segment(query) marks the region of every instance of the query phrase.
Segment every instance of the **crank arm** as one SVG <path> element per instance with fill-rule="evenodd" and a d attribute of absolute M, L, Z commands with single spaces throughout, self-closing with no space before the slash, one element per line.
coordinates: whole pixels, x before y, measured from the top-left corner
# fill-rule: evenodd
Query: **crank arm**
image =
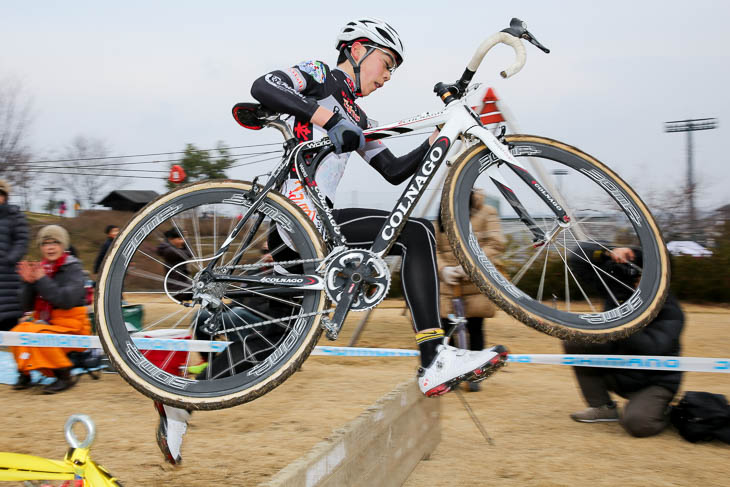
<path fill-rule="evenodd" d="M 363 276 L 361 272 L 366 268 L 362 263 L 349 278 L 344 291 L 341 295 L 334 312 L 333 318 L 323 317 L 321 323 L 322 328 L 326 331 L 326 335 L 329 340 L 333 341 L 337 339 L 345 319 L 349 313 L 350 309 L 364 282 Z"/>

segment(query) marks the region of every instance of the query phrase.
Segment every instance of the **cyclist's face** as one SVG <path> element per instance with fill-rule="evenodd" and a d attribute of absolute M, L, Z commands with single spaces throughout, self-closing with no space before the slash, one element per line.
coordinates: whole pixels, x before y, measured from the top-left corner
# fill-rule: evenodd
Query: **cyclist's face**
<path fill-rule="evenodd" d="M 361 62 L 360 75 L 360 80 L 362 96 L 367 96 L 383 86 L 391 77 L 391 71 L 396 67 L 395 56 L 389 49 L 377 48 Z"/>

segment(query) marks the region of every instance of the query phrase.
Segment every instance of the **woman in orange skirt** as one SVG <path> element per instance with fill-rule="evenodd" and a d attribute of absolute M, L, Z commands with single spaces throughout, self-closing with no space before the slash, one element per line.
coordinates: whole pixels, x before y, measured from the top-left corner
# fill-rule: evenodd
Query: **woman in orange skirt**
<path fill-rule="evenodd" d="M 18 272 L 23 282 L 21 298 L 24 309 L 32 312 L 28 320 L 20 323 L 11 330 L 15 332 L 88 335 L 92 332 L 85 306 L 84 274 L 80 261 L 66 251 L 70 245 L 69 233 L 62 227 L 53 224 L 40 229 L 37 239 L 43 258 L 42 262 L 21 261 L 18 266 Z M 31 386 L 30 371 L 37 370 L 45 375 L 58 378 L 55 382 L 44 387 L 44 392 L 50 394 L 63 391 L 75 385 L 70 376 L 72 364 L 66 354 L 76 349 L 49 347 L 35 347 L 19 346 L 11 348 L 17 364 L 20 376 L 14 390 L 26 389 Z"/>

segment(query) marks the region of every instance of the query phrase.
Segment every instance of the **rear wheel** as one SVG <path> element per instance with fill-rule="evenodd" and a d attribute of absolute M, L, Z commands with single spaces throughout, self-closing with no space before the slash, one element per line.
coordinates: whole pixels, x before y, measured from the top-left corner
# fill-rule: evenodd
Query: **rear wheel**
<path fill-rule="evenodd" d="M 233 181 L 207 181 L 189 185 L 162 196 L 142 209 L 118 235 L 103 264 L 96 296 L 95 308 L 102 344 L 112 363 L 124 379 L 145 395 L 170 405 L 191 409 L 220 409 L 249 401 L 266 393 L 281 383 L 297 369 L 310 353 L 320 334 L 319 322 L 326 300 L 324 291 L 277 286 L 272 283 L 206 282 L 202 272 L 250 205 L 246 195 L 252 183 Z M 258 210 L 254 212 L 213 269 L 215 274 L 256 275 L 316 274 L 316 269 L 325 256 L 325 247 L 314 225 L 301 210 L 280 194 L 271 191 Z M 180 340 L 175 350 L 145 349 L 136 345 L 133 339 L 138 336 Z M 134 326 L 125 319 L 122 306 L 143 306 L 143 315 Z M 186 339 L 203 340 L 205 351 L 190 351 Z M 193 287 L 203 290 L 207 298 L 194 297 Z M 170 243 L 178 242 L 179 248 L 165 242 L 166 232 Z M 169 239 L 181 234 L 182 240 Z"/>
<path fill-rule="evenodd" d="M 570 222 L 560 222 L 545 202 L 529 187 L 519 173 L 500 161 L 481 143 L 468 149 L 455 162 L 445 183 L 442 199 L 442 217 L 452 247 L 467 273 L 480 289 L 505 311 L 524 323 L 550 335 L 569 340 L 605 341 L 627 336 L 653 319 L 662 305 L 668 291 L 669 277 L 668 254 L 657 225 L 646 206 L 632 189 L 604 164 L 575 148 L 547 138 L 514 134 L 506 138 L 513 155 L 567 212 Z M 486 194 L 485 203 L 495 205 L 500 211 L 505 248 L 499 257 L 491 260 L 483 253 L 484 236 L 476 235 L 470 224 L 470 198 L 474 195 Z M 616 264 L 617 248 L 630 248 L 638 258 L 627 264 Z M 516 195 L 532 222 L 518 215 L 512 195 Z M 537 233 L 548 237 L 543 242 L 535 242 L 535 232 L 529 228 L 532 223 L 537 227 Z"/>

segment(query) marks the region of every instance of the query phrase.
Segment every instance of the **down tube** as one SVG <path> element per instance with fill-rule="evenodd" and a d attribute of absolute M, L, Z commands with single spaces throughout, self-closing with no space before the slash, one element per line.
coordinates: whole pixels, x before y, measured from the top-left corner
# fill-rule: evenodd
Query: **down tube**
<path fill-rule="evenodd" d="M 387 254 L 390 248 L 394 243 L 419 200 L 445 158 L 451 145 L 451 140 L 445 136 L 441 136 L 436 140 L 404 191 L 397 204 L 380 230 L 371 249 L 376 254 L 381 257 Z"/>

